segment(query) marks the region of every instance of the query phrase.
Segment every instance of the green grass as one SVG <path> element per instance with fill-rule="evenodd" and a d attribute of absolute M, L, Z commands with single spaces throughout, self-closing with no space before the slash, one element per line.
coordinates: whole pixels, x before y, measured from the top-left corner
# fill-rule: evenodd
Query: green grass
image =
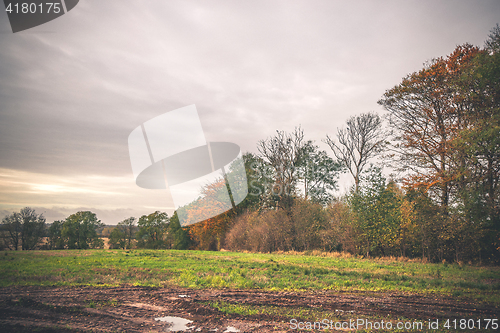
<path fill-rule="evenodd" d="M 224 252 L 161 250 L 62 250 L 58 251 L 17 251 L 0 252 L 0 286 L 28 285 L 33 286 L 116 286 L 125 284 L 143 286 L 174 286 L 190 288 L 213 288 L 262 289 L 274 291 L 312 291 L 317 290 L 428 293 L 433 293 L 458 297 L 464 296 L 500 305 L 500 268 L 447 264 L 436 264 L 391 260 L 374 260 L 333 256 L 319 256 L 299 254 L 259 254 Z"/>

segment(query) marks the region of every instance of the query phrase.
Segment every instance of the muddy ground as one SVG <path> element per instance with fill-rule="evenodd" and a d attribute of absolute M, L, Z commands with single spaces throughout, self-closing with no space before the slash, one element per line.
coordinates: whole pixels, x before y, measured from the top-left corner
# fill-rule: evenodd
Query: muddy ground
<path fill-rule="evenodd" d="M 169 323 L 155 320 L 155 318 L 167 316 L 177 316 L 191 320 L 189 332 L 224 332 L 229 327 L 245 332 L 298 332 L 290 329 L 290 318 L 270 315 L 243 316 L 223 313 L 205 303 L 220 301 L 236 304 L 265 305 L 280 307 L 314 309 L 339 314 L 339 319 L 345 319 L 347 314 L 353 318 L 371 317 L 375 316 L 396 318 L 400 316 L 408 318 L 426 320 L 430 318 L 499 318 L 500 309 L 483 304 L 450 298 L 390 293 L 349 293 L 327 292 L 302 293 L 228 290 L 192 290 L 175 288 L 118 287 L 114 288 L 38 287 L 9 287 L 0 289 L 0 332 L 168 332 L 172 327 Z M 302 318 L 302 320 L 313 321 L 319 318 Z"/>

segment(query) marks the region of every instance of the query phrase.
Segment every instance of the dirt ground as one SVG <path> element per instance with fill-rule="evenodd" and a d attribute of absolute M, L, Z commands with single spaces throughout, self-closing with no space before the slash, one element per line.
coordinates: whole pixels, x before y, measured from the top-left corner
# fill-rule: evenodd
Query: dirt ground
<path fill-rule="evenodd" d="M 426 320 L 430 318 L 499 318 L 500 309 L 485 305 L 449 298 L 389 293 L 349 293 L 327 292 L 302 293 L 228 290 L 192 290 L 177 288 L 116 287 L 117 288 L 35 287 L 10 287 L 0 289 L 0 332 L 169 332 L 173 327 L 168 323 L 154 319 L 166 316 L 176 316 L 191 320 L 189 332 L 226 332 L 238 330 L 242 332 L 297 332 L 290 327 L 289 318 L 264 315 L 243 316 L 225 314 L 207 305 L 208 302 L 222 301 L 235 304 L 266 305 L 279 307 L 316 309 L 333 313 L 348 313 L 355 318 L 375 315 L 396 318 L 401 315 L 407 318 Z M 318 318 L 301 318 L 312 322 Z"/>

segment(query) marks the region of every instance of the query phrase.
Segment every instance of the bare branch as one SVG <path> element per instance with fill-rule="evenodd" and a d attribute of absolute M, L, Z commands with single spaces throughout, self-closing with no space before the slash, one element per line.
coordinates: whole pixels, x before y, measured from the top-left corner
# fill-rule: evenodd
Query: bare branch
<path fill-rule="evenodd" d="M 384 134 L 382 130 L 382 122 L 379 116 L 374 113 L 364 113 L 358 116 L 349 118 L 346 123 L 347 127 L 338 129 L 337 134 L 337 142 L 327 135 L 326 142 L 332 150 L 334 155 L 349 171 L 354 178 L 356 191 L 358 190 L 359 184 L 359 176 L 370 159 L 379 154 L 385 145 L 385 141 Z"/>

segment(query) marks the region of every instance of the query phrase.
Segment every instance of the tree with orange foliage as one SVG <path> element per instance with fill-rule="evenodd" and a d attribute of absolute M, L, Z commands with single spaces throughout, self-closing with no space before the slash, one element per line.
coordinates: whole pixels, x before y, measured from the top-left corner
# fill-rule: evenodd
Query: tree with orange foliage
<path fill-rule="evenodd" d="M 396 161 L 401 169 L 408 172 L 404 180 L 409 189 L 431 200 L 426 206 L 440 213 L 432 215 L 426 214 L 432 220 L 429 228 L 425 227 L 425 238 L 434 237 L 438 245 L 433 257 L 449 259 L 452 252 L 455 262 L 467 257 L 486 258 L 491 262 L 500 262 L 500 25 L 492 30 L 484 50 L 467 44 L 458 47 L 447 57 L 435 59 L 418 72 L 409 75 L 398 85 L 387 91 L 379 102 L 390 114 L 390 124 L 395 130 Z M 421 248 L 429 250 L 430 242 Z"/>
<path fill-rule="evenodd" d="M 219 250 L 225 234 L 229 227 L 231 220 L 230 216 L 234 214 L 231 210 L 227 213 L 227 196 L 228 190 L 226 184 L 225 179 L 221 177 L 214 182 L 204 186 L 201 191 L 202 196 L 197 200 L 189 204 L 187 211 L 187 220 L 192 221 L 202 221 L 189 226 L 189 234 L 191 238 L 196 244 L 196 248 L 207 250 Z"/>
<path fill-rule="evenodd" d="M 480 51 L 477 47 L 467 44 L 457 47 L 448 57 L 435 59 L 423 69 L 404 78 L 400 84 L 387 91 L 378 103 L 390 112 L 390 125 L 396 130 L 397 136 L 395 137 L 398 163 L 402 170 L 414 172 L 405 178 L 406 185 L 418 187 L 424 187 L 435 195 L 441 206 L 445 208 L 449 205 L 454 183 L 461 177 L 467 166 L 467 162 L 461 151 L 457 149 L 455 143 L 461 132 L 468 127 L 469 121 L 466 115 L 470 106 L 463 94 L 461 94 L 457 83 L 460 77 Z"/>

